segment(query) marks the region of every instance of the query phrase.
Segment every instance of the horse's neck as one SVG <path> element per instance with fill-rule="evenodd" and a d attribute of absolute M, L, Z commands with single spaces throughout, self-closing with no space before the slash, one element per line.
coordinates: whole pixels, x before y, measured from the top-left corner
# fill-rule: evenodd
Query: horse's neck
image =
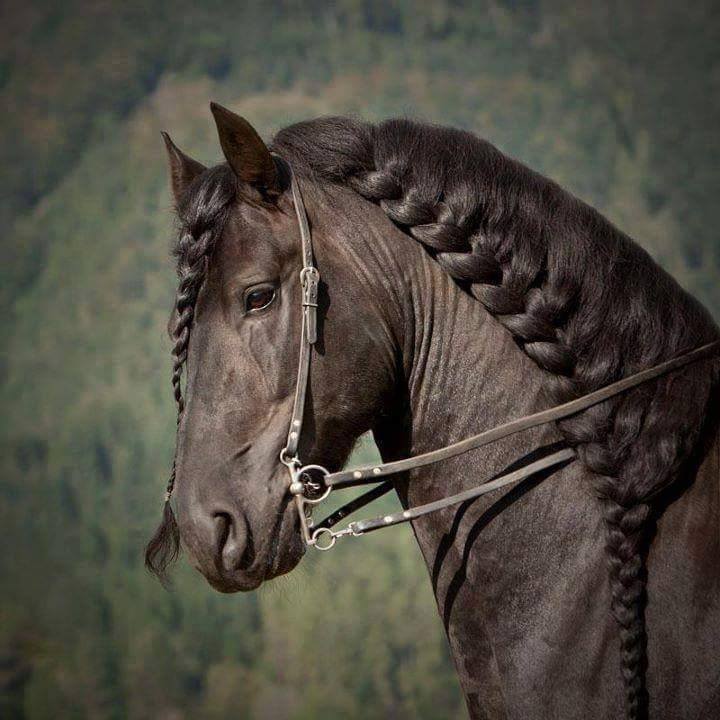
<path fill-rule="evenodd" d="M 413 528 L 424 557 L 472 717 L 616 717 L 623 702 L 618 629 L 611 615 L 603 512 L 585 472 L 577 461 L 548 476 L 531 478 L 520 485 L 414 521 Z M 460 290 L 412 239 L 388 226 L 382 211 L 348 194 L 342 219 L 347 223 L 346 241 L 335 247 L 350 288 L 355 276 L 382 279 L 372 285 L 371 305 L 389 326 L 383 337 L 392 338 L 388 365 L 394 369 L 398 349 L 403 359 L 405 402 L 392 403 L 403 415 L 389 413 L 374 430 L 385 460 L 435 449 L 546 406 L 542 388 L 549 379 L 520 351 L 504 329 L 479 304 Z M 697 482 L 662 517 L 649 559 L 648 625 L 650 629 L 648 687 L 662 717 L 688 717 L 687 707 L 704 707 L 710 687 L 717 687 L 713 650 L 720 643 L 717 558 L 719 553 L 717 481 L 720 458 L 717 444 L 710 447 Z M 556 428 L 549 426 L 527 431 L 480 450 L 415 471 L 396 485 L 404 503 L 411 507 L 475 486 L 514 462 L 561 440 Z M 665 680 L 685 672 L 682 687 Z M 334 224 L 328 236 L 341 236 L 333 214 Z"/>
<path fill-rule="evenodd" d="M 540 647 L 565 642 L 572 648 L 577 627 L 595 623 L 595 637 L 603 637 L 602 627 L 607 621 L 604 602 L 600 614 L 587 610 L 580 621 L 573 613 L 553 611 L 568 602 L 582 604 L 593 589 L 583 585 L 604 577 L 601 515 L 587 483 L 577 482 L 582 470 L 575 464 L 547 477 L 532 479 L 521 485 L 436 514 L 414 523 L 414 530 L 430 573 L 434 591 L 468 703 L 475 716 L 498 716 L 520 710 L 533 682 L 552 670 L 526 643 L 538 642 Z M 543 407 L 542 388 L 548 378 L 519 350 L 506 331 L 475 301 L 458 290 L 444 275 L 428 272 L 415 311 L 407 386 L 412 418 L 409 442 L 413 454 L 437 448 Z M 554 427 L 542 427 L 509 438 L 494 445 L 418 471 L 398 488 L 404 503 L 412 507 L 477 485 L 516 461 L 560 440 Z M 523 666 L 523 659 L 533 658 L 530 668 Z M 569 577 L 583 578 L 570 586 Z"/>
<path fill-rule="evenodd" d="M 539 482 L 535 477 L 517 487 L 430 515 L 412 524 L 430 573 L 432 585 L 468 703 L 476 717 L 539 716 L 531 704 L 546 677 L 568 677 L 568 669 L 552 665 L 572 661 L 584 667 L 588 657 L 598 658 L 597 642 L 605 647 L 618 636 L 610 622 L 603 537 L 602 514 L 576 462 Z M 325 236 L 346 238 L 324 257 L 327 265 L 338 256 L 337 272 L 346 272 L 348 289 L 354 276 L 381 278 L 368 301 L 389 326 L 385 335 L 399 344 L 388 361 L 394 364 L 397 349 L 403 360 L 405 398 L 392 405 L 406 415 L 381 417 L 374 431 L 384 459 L 389 460 L 438 448 L 540 408 L 546 376 L 516 346 L 507 332 L 474 299 L 463 293 L 415 241 L 389 226 L 381 210 L 347 194 L 339 226 L 334 213 L 332 229 L 318 226 L 318 242 Z M 476 485 L 515 461 L 560 440 L 555 427 L 540 427 L 506 439 L 491 446 L 416 471 L 396 484 L 404 505 L 411 506 L 434 500 Z M 578 701 L 577 695 L 567 689 L 542 695 L 556 698 L 558 704 L 542 714 L 547 717 L 577 717 L 577 712 L 561 705 Z M 608 690 L 608 673 L 596 672 L 598 696 L 613 707 L 620 706 L 620 685 Z M 602 596 L 590 607 L 587 602 L 592 593 Z M 616 653 L 610 675 L 617 677 Z M 608 715 L 584 702 L 598 716 Z M 549 647 L 563 647 L 563 653 L 547 651 Z"/>
<path fill-rule="evenodd" d="M 482 305 L 464 293 L 444 273 L 424 275 L 423 290 L 415 295 L 419 298 L 413 322 L 413 335 L 407 368 L 408 401 L 411 415 L 410 452 L 414 455 L 452 443 L 545 407 L 544 390 L 548 378 L 517 346 L 507 331 L 489 315 Z M 453 493 L 478 484 L 530 452 L 559 441 L 561 436 L 551 425 L 521 433 L 494 444 L 418 471 L 407 485 L 407 501 L 413 504 Z M 456 511 L 452 508 L 444 517 L 452 518 Z"/>

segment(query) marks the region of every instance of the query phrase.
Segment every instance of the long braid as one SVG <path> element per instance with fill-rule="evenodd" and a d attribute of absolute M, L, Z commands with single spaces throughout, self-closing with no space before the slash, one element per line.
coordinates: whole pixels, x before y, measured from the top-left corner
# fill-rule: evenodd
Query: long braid
<path fill-rule="evenodd" d="M 206 276 L 209 259 L 218 237 L 224 227 L 230 205 L 235 197 L 235 185 L 227 166 L 219 166 L 206 172 L 195 182 L 186 195 L 186 202 L 178 210 L 182 225 L 173 253 L 177 260 L 177 271 L 179 282 L 174 305 L 174 325 L 171 332 L 173 342 L 172 351 L 172 384 L 177 413 L 176 427 L 179 432 L 185 409 L 182 381 L 183 370 L 187 359 L 191 329 L 194 317 L 197 298 Z M 162 521 L 146 547 L 145 562 L 147 569 L 165 581 L 168 567 L 178 558 L 180 550 L 180 533 L 170 500 L 176 480 L 177 448 L 177 435 L 171 472 L 166 488 Z"/>
<path fill-rule="evenodd" d="M 396 224 L 409 227 L 410 234 L 433 251 L 439 264 L 456 280 L 469 284 L 469 290 L 512 334 L 523 349 L 540 367 L 561 378 L 572 379 L 575 371 L 575 356 L 573 350 L 561 340 L 558 324 L 572 298 L 572 291 L 554 297 L 541 286 L 533 286 L 542 270 L 541 263 L 520 263 L 516 252 L 502 258 L 501 231 L 495 228 L 479 228 L 473 233 L 464 232 L 460 225 L 454 222 L 446 204 L 437 209 L 437 218 L 431 218 L 431 208 L 404 198 L 399 200 L 381 201 L 381 206 Z M 625 690 L 626 718 L 637 719 L 644 686 L 642 666 L 645 643 L 645 630 L 641 604 L 644 588 L 639 543 L 648 509 L 648 505 L 638 505 L 629 512 L 605 493 L 605 519 L 608 530 L 607 550 L 609 558 L 613 615 L 620 626 L 621 666 Z M 596 472 L 607 471 L 608 454 L 596 446 L 590 469 Z M 616 478 L 604 476 L 603 490 L 607 493 L 617 487 Z M 581 395 L 581 389 L 566 382 L 565 387 Z M 362 178 L 355 177 L 353 183 L 355 190 L 362 186 Z M 556 403 L 568 399 L 556 396 Z"/>
<path fill-rule="evenodd" d="M 554 403 L 564 402 L 718 335 L 710 318 L 633 243 L 592 210 L 544 178 L 504 156 L 488 143 L 456 130 L 425 126 L 404 120 L 391 120 L 374 127 L 338 117 L 297 124 L 278 133 L 273 147 L 292 161 L 296 170 L 331 182 L 347 184 L 362 196 L 380 205 L 390 219 L 427 248 L 440 265 L 509 331 L 527 355 L 551 375 L 549 394 Z M 697 440 L 711 388 L 706 366 L 687 369 L 682 378 L 665 378 L 559 423 L 560 430 L 589 470 L 602 505 L 606 528 L 612 613 L 620 629 L 621 666 L 627 719 L 643 718 L 647 711 L 644 684 L 646 634 L 643 609 L 645 589 L 644 552 L 651 510 L 649 498 L 672 481 Z M 687 392 L 697 400 L 674 409 L 671 424 L 662 410 L 653 409 L 653 399 L 665 397 L 675 382 L 677 397 Z M 647 285 L 632 293 L 637 276 L 619 283 L 614 268 L 642 267 Z M 668 297 L 655 318 L 648 311 L 662 286 Z M 609 314 L 624 299 L 628 305 L 610 319 Z M 600 250 L 606 263 L 597 261 Z"/>

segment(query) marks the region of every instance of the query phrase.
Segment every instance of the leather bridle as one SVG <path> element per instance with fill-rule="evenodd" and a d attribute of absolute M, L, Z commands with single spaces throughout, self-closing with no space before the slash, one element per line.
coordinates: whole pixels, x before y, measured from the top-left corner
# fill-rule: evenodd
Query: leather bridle
<path fill-rule="evenodd" d="M 339 530 L 331 529 L 348 515 L 392 490 L 392 483 L 383 478 L 446 460 L 531 428 L 568 417 L 644 383 L 690 364 L 715 355 L 720 349 L 720 341 L 712 342 L 568 402 L 509 422 L 442 448 L 406 459 L 355 468 L 331 473 L 320 465 L 303 465 L 297 454 L 302 429 L 312 351 L 317 338 L 317 314 L 320 274 L 314 262 L 311 234 L 300 189 L 289 163 L 283 161 L 289 169 L 291 190 L 300 233 L 303 266 L 300 272 L 302 295 L 302 324 L 298 371 L 292 413 L 285 447 L 280 453 L 280 460 L 288 469 L 290 476 L 289 491 L 297 507 L 304 543 L 320 550 L 330 550 L 340 536 L 359 536 L 378 529 L 410 521 L 521 481 L 539 472 L 567 464 L 577 457 L 575 450 L 569 447 L 558 450 L 520 468 L 497 476 L 479 485 L 442 499 L 383 516 L 351 522 Z M 344 505 L 318 524 L 313 524 L 312 508 L 325 500 L 332 490 L 377 483 L 381 484 Z"/>

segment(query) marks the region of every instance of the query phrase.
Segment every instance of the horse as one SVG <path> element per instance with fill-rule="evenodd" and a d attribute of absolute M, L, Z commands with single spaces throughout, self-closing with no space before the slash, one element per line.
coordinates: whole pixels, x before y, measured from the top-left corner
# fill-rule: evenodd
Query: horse
<path fill-rule="evenodd" d="M 174 393 L 178 408 L 177 441 L 162 523 L 146 550 L 146 566 L 162 578 L 183 545 L 193 565 L 220 592 L 248 591 L 296 567 L 307 550 L 280 455 L 293 411 L 304 329 L 297 307 L 312 305 L 318 318 L 297 450 L 304 460 L 337 473 L 360 436 L 371 431 L 384 463 L 422 454 L 555 404 L 571 401 L 720 337 L 711 315 L 631 239 L 590 206 L 472 133 L 398 118 L 374 124 L 341 117 L 317 118 L 285 127 L 267 145 L 246 119 L 211 103 L 225 162 L 209 168 L 185 154 L 163 133 L 180 229 L 174 248 L 179 282 L 171 324 Z M 720 714 L 720 363 L 709 356 L 561 419 L 501 439 L 484 449 L 395 474 L 391 482 L 404 508 L 439 500 L 565 447 L 575 458 L 525 478 L 521 482 L 412 520 L 471 718 L 704 718 Z M 301 190 L 312 235 L 314 261 L 321 274 L 315 302 L 307 303 L 298 270 L 303 266 L 303 243 L 294 184 Z"/>

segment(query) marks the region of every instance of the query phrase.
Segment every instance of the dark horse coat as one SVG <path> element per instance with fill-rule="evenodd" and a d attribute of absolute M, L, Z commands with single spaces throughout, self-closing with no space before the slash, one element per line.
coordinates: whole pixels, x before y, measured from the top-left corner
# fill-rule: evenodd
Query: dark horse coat
<path fill-rule="evenodd" d="M 568 400 L 718 338 L 718 330 L 706 311 L 631 240 L 596 212 L 561 188 L 468 133 L 395 119 L 374 126 L 339 117 L 304 122 L 280 131 L 271 148 L 293 165 L 303 187 L 321 276 L 319 351 L 312 365 L 301 457 L 334 470 L 342 465 L 358 435 L 371 429 L 385 460 L 427 451 L 553 403 Z M 493 448 L 415 471 L 395 485 L 404 504 L 415 505 L 459 491 L 518 461 L 566 443 L 576 448 L 580 461 L 492 497 L 488 496 L 414 522 L 469 708 L 475 718 L 717 717 L 720 704 L 720 465 L 718 435 L 718 360 L 698 362 L 559 423 L 505 440 Z M 206 169 L 167 141 L 181 230 L 176 249 L 180 281 L 172 327 L 175 393 L 179 412 L 178 447 L 169 489 L 176 493 L 180 534 L 194 564 L 222 591 L 247 590 L 294 567 L 304 553 L 283 470 L 277 460 L 290 417 L 299 335 L 299 240 L 285 174 L 248 122 L 217 106 L 213 108 L 227 165 Z M 168 502 L 164 523 L 147 550 L 150 567 L 161 572 L 177 551 L 178 529 Z M 185 394 L 179 380 L 187 366 Z"/>

